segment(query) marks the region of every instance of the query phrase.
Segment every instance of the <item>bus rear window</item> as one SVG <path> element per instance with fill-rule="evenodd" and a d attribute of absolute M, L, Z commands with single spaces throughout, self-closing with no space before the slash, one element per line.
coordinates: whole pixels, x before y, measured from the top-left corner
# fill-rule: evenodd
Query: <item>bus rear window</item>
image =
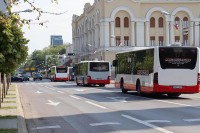
<path fill-rule="evenodd" d="M 67 73 L 67 68 L 58 68 L 57 66 L 56 70 L 57 68 L 57 73 Z"/>
<path fill-rule="evenodd" d="M 109 71 L 109 63 L 101 62 L 93 62 L 95 63 L 90 63 L 90 71 Z"/>
<path fill-rule="evenodd" d="M 178 47 L 160 47 L 159 50 L 159 56 L 160 64 L 162 69 L 194 69 L 196 65 L 197 59 L 197 48 Z"/>

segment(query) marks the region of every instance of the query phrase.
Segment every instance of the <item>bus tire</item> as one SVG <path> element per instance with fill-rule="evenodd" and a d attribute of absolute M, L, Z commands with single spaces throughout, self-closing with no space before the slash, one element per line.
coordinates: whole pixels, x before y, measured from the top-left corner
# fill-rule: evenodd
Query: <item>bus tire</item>
<path fill-rule="evenodd" d="M 182 93 L 168 93 L 168 95 L 167 93 L 168 97 L 175 98 L 179 97 L 181 94 Z"/>
<path fill-rule="evenodd" d="M 128 91 L 124 88 L 124 82 L 122 78 L 120 81 L 120 86 L 122 93 L 127 94 Z"/>
<path fill-rule="evenodd" d="M 101 84 L 98 86 L 102 87 L 105 87 L 105 84 Z"/>
<path fill-rule="evenodd" d="M 140 80 L 137 80 L 136 87 L 137 93 L 138 95 L 142 95 L 141 89 Z"/>

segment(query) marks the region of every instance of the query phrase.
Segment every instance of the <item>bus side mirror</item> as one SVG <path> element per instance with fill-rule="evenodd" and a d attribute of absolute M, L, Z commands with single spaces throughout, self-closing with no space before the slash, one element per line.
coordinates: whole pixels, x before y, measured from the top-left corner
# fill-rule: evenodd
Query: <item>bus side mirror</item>
<path fill-rule="evenodd" d="M 117 60 L 113 60 L 112 65 L 113 67 L 117 66 Z"/>

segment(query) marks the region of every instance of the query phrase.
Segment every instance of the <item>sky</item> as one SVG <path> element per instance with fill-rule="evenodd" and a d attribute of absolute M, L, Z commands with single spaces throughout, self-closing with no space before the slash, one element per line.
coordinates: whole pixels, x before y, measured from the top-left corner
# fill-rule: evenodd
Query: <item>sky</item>
<path fill-rule="evenodd" d="M 35 6 L 42 9 L 43 11 L 55 13 L 58 13 L 67 12 L 61 15 L 57 15 L 43 14 L 39 21 L 35 21 L 30 24 L 30 29 L 28 25 L 24 26 L 22 30 L 23 30 L 25 37 L 30 40 L 28 44 L 29 52 L 28 50 L 29 55 L 35 50 L 41 50 L 46 47 L 50 46 L 50 36 L 53 35 L 62 35 L 64 43 L 72 43 L 72 28 L 71 26 L 73 13 L 80 16 L 83 12 L 84 5 L 89 2 L 92 5 L 94 2 L 94 0 L 58 0 L 58 4 L 52 3 L 51 0 L 31 0 L 29 1 L 34 1 Z M 37 16 L 37 12 L 29 13 L 27 12 L 20 12 L 27 9 L 30 9 L 30 5 L 22 3 L 17 6 L 13 7 L 13 12 L 19 12 L 21 13 L 19 13 L 20 17 L 26 19 L 32 19 L 34 20 Z M 41 22 L 45 22 L 48 21 L 44 26 L 39 25 L 36 23 Z"/>

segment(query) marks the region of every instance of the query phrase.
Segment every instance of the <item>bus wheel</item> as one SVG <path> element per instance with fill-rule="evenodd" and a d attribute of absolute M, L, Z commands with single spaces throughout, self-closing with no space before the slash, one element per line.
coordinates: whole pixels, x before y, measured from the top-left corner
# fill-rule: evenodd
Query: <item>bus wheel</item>
<path fill-rule="evenodd" d="M 124 84 L 123 79 L 121 79 L 120 84 L 120 86 L 122 93 L 126 94 L 128 91 L 124 88 Z"/>
<path fill-rule="evenodd" d="M 137 95 L 138 94 L 139 95 L 143 94 L 141 92 L 141 87 L 139 79 L 136 84 Z"/>
<path fill-rule="evenodd" d="M 102 87 L 105 87 L 105 84 L 101 84 L 98 86 Z"/>
<path fill-rule="evenodd" d="M 168 95 L 167 93 L 168 97 L 175 98 L 180 96 L 182 94 L 180 93 L 168 93 Z"/>

